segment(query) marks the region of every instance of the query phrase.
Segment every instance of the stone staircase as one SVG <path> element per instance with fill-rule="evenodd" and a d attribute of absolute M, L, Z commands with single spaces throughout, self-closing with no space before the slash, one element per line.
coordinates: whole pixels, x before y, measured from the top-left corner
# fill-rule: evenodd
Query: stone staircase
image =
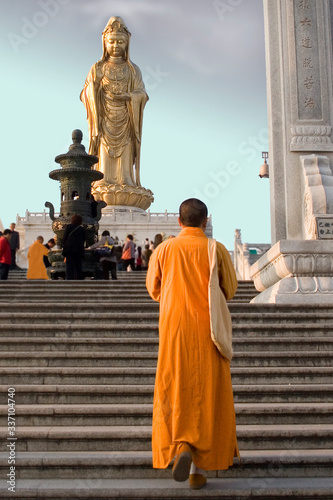
<path fill-rule="evenodd" d="M 49 282 L 24 280 L 24 271 L 14 271 L 7 282 L 1 282 L 0 289 L 0 435 L 4 445 L 0 452 L 0 498 L 119 498 L 123 499 L 166 498 L 280 499 L 285 497 L 303 499 L 333 499 L 333 333 L 332 329 L 333 307 L 295 307 L 248 304 L 256 293 L 251 282 L 241 282 L 236 297 L 229 303 L 233 318 L 235 357 L 231 365 L 237 418 L 237 432 L 242 460 L 228 471 L 210 472 L 207 488 L 192 492 L 186 483 L 174 483 L 170 470 L 152 470 L 150 449 L 153 388 L 158 345 L 158 305 L 150 299 L 145 289 L 143 273 L 119 273 L 119 281 Z M 7 492 L 6 475 L 9 471 L 8 459 L 7 396 L 9 387 L 15 388 L 16 416 L 16 492 Z"/>

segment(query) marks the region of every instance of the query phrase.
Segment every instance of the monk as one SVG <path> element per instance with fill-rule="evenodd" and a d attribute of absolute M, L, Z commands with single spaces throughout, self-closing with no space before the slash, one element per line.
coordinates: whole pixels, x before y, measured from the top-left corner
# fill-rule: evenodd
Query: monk
<path fill-rule="evenodd" d="M 173 477 L 177 482 L 189 479 L 191 489 L 199 489 L 207 483 L 204 471 L 228 469 L 233 463 L 234 457 L 239 457 L 236 433 L 235 415 L 229 361 L 221 355 L 211 339 L 208 289 L 210 272 L 208 253 L 208 239 L 204 233 L 207 223 L 207 206 L 199 200 L 192 198 L 180 204 L 179 219 L 181 231 L 177 237 L 167 240 L 159 245 L 150 258 L 146 281 L 147 290 L 152 298 L 160 303 L 159 336 L 159 350 L 154 395 L 152 440 L 153 468 L 166 468 L 175 456 Z M 237 288 L 236 276 L 228 251 L 222 244 L 217 242 L 217 255 L 219 284 L 227 300 L 233 297 Z"/>
<path fill-rule="evenodd" d="M 27 279 L 48 279 L 46 269 L 44 263 L 43 257 L 48 255 L 49 250 L 43 245 L 44 238 L 42 236 L 38 236 L 35 242 L 29 247 L 28 254 L 29 265 L 27 275 Z"/>

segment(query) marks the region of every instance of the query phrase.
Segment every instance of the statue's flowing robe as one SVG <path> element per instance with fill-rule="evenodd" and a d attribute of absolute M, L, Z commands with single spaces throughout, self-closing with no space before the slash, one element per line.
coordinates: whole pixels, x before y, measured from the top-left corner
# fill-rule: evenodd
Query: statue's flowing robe
<path fill-rule="evenodd" d="M 205 470 L 221 470 L 226 469 L 233 464 L 233 458 L 239 456 L 237 443 L 234 405 L 229 361 L 221 356 L 211 339 L 208 294 L 209 278 L 208 239 L 200 228 L 185 227 L 178 236 L 159 245 L 150 258 L 146 282 L 148 291 L 153 299 L 160 302 L 159 341 L 159 350 L 154 395 L 152 440 L 153 464 L 154 468 L 166 468 L 175 455 L 179 442 L 188 442 L 194 450 L 193 460 L 196 466 Z M 217 255 L 219 279 L 220 286 L 228 300 L 232 298 L 237 288 L 237 280 L 228 251 L 221 243 L 217 243 Z"/>
<path fill-rule="evenodd" d="M 114 184 L 123 184 L 135 186 L 140 186 L 140 151 L 142 131 L 143 111 L 148 98 L 145 89 L 140 69 L 134 64 L 130 62 L 126 62 L 120 65 L 100 61 L 93 65 L 88 75 L 80 97 L 86 108 L 90 137 L 89 153 L 99 157 L 98 169 L 104 173 L 104 182 Z M 113 100 L 110 93 L 125 92 L 130 94 L 132 100 L 125 102 Z"/>

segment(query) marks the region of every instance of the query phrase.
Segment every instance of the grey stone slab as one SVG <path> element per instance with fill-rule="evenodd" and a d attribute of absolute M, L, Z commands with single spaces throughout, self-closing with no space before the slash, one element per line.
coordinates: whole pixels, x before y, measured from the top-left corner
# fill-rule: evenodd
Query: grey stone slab
<path fill-rule="evenodd" d="M 138 498 L 142 499 L 155 498 L 175 499 L 180 498 L 222 498 L 238 500 L 243 500 L 247 498 L 265 500 L 270 498 L 275 500 L 279 498 L 295 498 L 310 500 L 316 498 L 323 498 L 331 500 L 333 488 L 333 478 L 325 478 L 310 479 L 302 478 L 287 478 L 283 480 L 271 477 L 264 479 L 259 478 L 241 479 L 211 479 L 204 490 L 190 490 L 187 483 L 177 483 L 170 479 L 160 480 L 133 479 L 121 480 L 92 480 L 88 478 L 73 480 L 17 480 L 17 490 L 9 498 L 51 498 L 55 499 L 62 498 L 108 498 L 123 499 Z M 0 486 L 4 492 L 7 484 L 2 479 Z"/>

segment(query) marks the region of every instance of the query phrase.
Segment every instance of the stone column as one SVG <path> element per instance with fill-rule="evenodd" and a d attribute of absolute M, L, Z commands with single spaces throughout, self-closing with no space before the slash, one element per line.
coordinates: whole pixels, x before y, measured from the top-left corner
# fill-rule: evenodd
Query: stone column
<path fill-rule="evenodd" d="M 272 249 L 250 269 L 258 290 L 263 292 L 256 298 L 256 302 L 279 302 L 283 303 L 304 302 L 318 302 L 333 303 L 333 263 L 332 259 L 333 245 L 333 140 L 332 42 L 333 0 L 264 0 L 268 107 L 272 243 Z"/>

